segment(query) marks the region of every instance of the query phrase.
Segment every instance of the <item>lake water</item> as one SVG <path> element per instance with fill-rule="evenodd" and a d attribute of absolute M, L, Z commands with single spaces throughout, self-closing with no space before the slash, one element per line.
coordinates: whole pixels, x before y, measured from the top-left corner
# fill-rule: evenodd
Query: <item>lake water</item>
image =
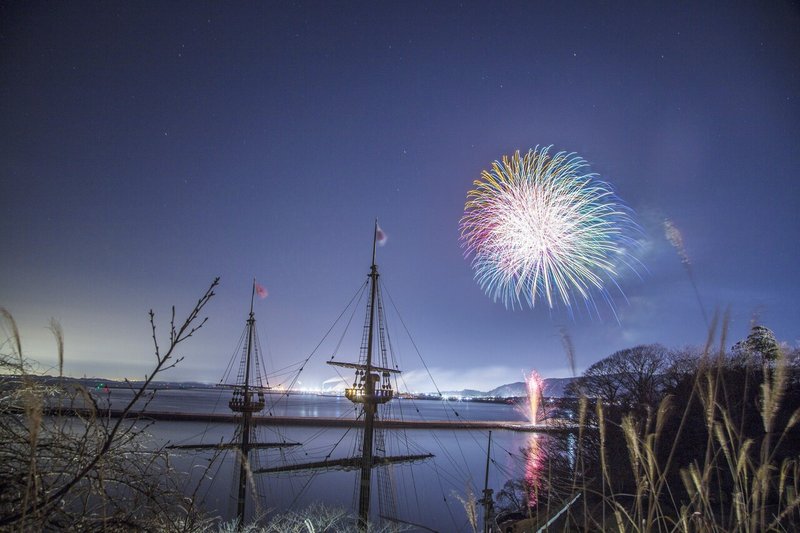
<path fill-rule="evenodd" d="M 386 455 L 434 454 L 434 459 L 373 470 L 371 516 L 375 521 L 379 514 L 379 487 L 392 487 L 397 511 L 386 511 L 402 521 L 419 524 L 437 531 L 470 531 L 466 512 L 459 498 L 465 499 L 470 490 L 479 500 L 484 483 L 488 430 L 403 429 L 384 430 Z M 279 474 L 256 474 L 261 509 L 270 511 L 301 510 L 318 501 L 356 512 L 358 471 L 335 470 Z M 359 432 L 356 428 L 290 427 L 260 426 L 258 430 L 260 442 L 299 442 L 301 446 L 264 450 L 256 454 L 261 460 L 253 468 L 319 461 L 329 458 L 342 458 L 358 454 Z M 215 460 L 209 470 L 210 451 L 175 451 L 171 458 L 176 469 L 187 474 L 187 493 L 198 484 L 203 508 L 226 519 L 235 516 L 235 456 L 230 452 Z M 397 399 L 389 403 L 390 411 L 382 417 L 410 420 L 468 420 L 525 421 L 525 417 L 512 405 L 488 403 Z M 542 436 L 505 430 L 493 430 L 489 485 L 497 493 L 510 477 L 531 476 L 532 461 L 524 459 L 521 449 L 530 447 Z M 267 407 L 262 415 L 298 417 L 356 418 L 355 407 L 346 398 L 295 394 L 287 396 L 267 395 Z M 236 426 L 227 423 L 157 421 L 148 430 L 155 445 L 230 442 Z M 152 411 L 191 413 L 230 413 L 227 404 L 231 391 L 209 390 L 160 390 L 147 408 Z M 113 408 L 121 408 L 130 396 L 128 391 L 112 389 L 110 395 L 97 394 L 103 401 L 109 399 Z M 248 516 L 253 512 L 254 504 L 248 500 Z"/>

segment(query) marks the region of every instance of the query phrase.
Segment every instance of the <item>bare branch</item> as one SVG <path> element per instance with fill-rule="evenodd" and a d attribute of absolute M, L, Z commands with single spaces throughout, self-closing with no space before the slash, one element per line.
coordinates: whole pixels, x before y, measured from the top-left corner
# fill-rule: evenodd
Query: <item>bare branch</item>
<path fill-rule="evenodd" d="M 105 433 L 99 448 L 70 479 L 54 490 L 37 493 L 33 500 L 24 504 L 21 509 L 0 518 L 0 527 L 15 524 L 34 511 L 45 514 L 52 509 L 79 483 L 90 475 L 98 464 L 107 457 L 113 446 L 127 442 L 128 431 L 122 430 L 125 418 L 147 391 L 154 378 L 166 369 L 171 368 L 181 361 L 182 357 L 170 363 L 178 345 L 205 324 L 206 318 L 198 325 L 192 325 L 214 294 L 213 290 L 218 284 L 220 279 L 216 277 L 179 328 L 174 329 L 174 306 L 169 345 L 163 355 L 160 350 L 156 334 L 155 313 L 150 309 L 149 316 L 156 358 L 155 368 L 146 376 L 144 381 L 135 391 L 132 397 L 124 407 L 116 421 Z M 16 346 L 21 358 L 21 345 L 15 323 L 9 312 L 2 310 L 7 322 L 11 324 L 16 340 Z M 98 407 L 92 398 L 91 402 L 96 413 Z"/>
<path fill-rule="evenodd" d="M 154 343 L 154 348 L 157 361 L 160 360 L 160 354 L 159 347 L 156 335 L 155 315 L 152 309 L 149 312 L 149 319 L 151 327 L 153 343 Z"/>

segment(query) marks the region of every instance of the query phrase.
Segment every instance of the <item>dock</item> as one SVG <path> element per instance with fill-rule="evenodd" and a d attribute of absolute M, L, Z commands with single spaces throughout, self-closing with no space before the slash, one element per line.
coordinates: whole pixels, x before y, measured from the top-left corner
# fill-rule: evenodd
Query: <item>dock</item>
<path fill-rule="evenodd" d="M 487 421 L 465 420 L 459 418 L 454 420 L 402 420 L 398 419 L 376 420 L 375 426 L 390 429 L 420 429 L 483 430 L 506 430 L 522 432 L 549 433 L 570 432 L 576 430 L 572 425 L 560 420 L 552 420 L 545 424 L 533 425 L 517 421 Z M 331 418 L 327 417 L 295 417 L 261 415 L 251 417 L 256 426 L 335 427 L 363 427 L 363 419 L 348 417 Z M 147 411 L 145 412 L 128 412 L 124 417 L 130 419 L 160 421 L 220 423 L 238 423 L 238 417 L 231 414 L 199 413 L 186 413 Z M 87 417 L 93 414 L 87 409 L 61 409 L 59 414 L 54 408 L 48 414 L 56 414 Z M 120 410 L 102 410 L 94 414 L 118 419 L 124 413 Z"/>

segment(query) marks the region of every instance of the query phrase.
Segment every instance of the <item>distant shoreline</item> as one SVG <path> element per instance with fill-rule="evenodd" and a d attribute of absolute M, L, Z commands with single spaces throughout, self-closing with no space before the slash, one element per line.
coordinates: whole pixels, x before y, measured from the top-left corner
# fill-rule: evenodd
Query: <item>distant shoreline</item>
<path fill-rule="evenodd" d="M 499 386 L 489 391 L 482 391 L 471 389 L 412 393 L 408 392 L 398 393 L 398 397 L 406 397 L 416 399 L 473 401 L 491 403 L 512 403 L 527 396 L 527 390 L 523 381 Z M 79 384 L 89 390 L 105 387 L 111 390 L 129 390 L 138 388 L 145 383 L 139 380 L 126 380 L 96 377 L 62 377 L 46 375 L 29 375 L 28 378 L 47 385 L 65 385 L 69 383 Z M 150 384 L 149 391 L 198 391 L 219 390 L 219 384 L 189 381 L 155 381 Z M 545 388 L 542 395 L 546 398 L 560 398 L 564 396 L 563 392 L 564 386 L 573 378 L 544 378 Z M 269 394 L 313 395 L 337 397 L 344 394 L 337 391 L 307 391 L 293 390 L 289 391 L 274 389 Z M 0 376 L 0 382 L 19 379 L 17 376 Z"/>

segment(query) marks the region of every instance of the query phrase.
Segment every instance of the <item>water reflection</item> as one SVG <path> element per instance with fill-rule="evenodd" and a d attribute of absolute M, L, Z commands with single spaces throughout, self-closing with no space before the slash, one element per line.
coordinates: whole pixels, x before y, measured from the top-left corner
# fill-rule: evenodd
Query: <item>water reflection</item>
<path fill-rule="evenodd" d="M 566 454 L 571 468 L 575 466 L 577 447 L 577 439 L 574 433 L 569 433 L 566 438 Z"/>
<path fill-rule="evenodd" d="M 471 479 L 483 479 L 486 457 L 485 432 L 479 430 L 421 429 L 406 429 L 386 432 L 386 445 L 394 454 L 433 453 L 435 458 L 426 462 L 395 466 L 391 473 L 398 506 L 397 517 L 440 531 L 467 531 L 470 527 L 463 504 L 451 494 L 463 494 Z M 352 499 L 357 478 L 350 470 L 257 475 L 263 483 L 258 500 L 263 509 L 274 511 L 301 510 L 316 502 L 351 510 L 356 506 Z M 346 428 L 335 428 L 264 425 L 263 441 L 287 441 L 304 443 L 302 447 L 262 451 L 262 466 L 275 466 L 350 456 L 356 445 L 354 432 Z M 173 468 L 186 476 L 186 494 L 192 494 L 197 486 L 201 487 L 197 493 L 202 508 L 227 520 L 234 516 L 236 502 L 231 489 L 236 458 L 229 454 L 212 461 L 212 455 L 203 451 L 174 453 L 170 457 Z M 158 421 L 149 428 L 154 445 L 230 442 L 236 426 L 229 422 L 219 423 Z M 344 398 L 295 395 L 267 397 L 274 416 L 317 416 L 325 418 L 354 417 L 353 405 Z M 489 484 L 496 495 L 507 480 L 523 478 L 524 466 L 519 463 L 520 449 L 528 447 L 529 434 L 499 430 L 493 433 L 493 444 L 510 452 L 507 472 L 491 470 Z M 152 411 L 214 412 L 217 394 L 212 391 L 159 391 L 150 407 Z M 452 416 L 452 407 L 446 402 L 404 399 L 392 402 L 397 417 L 409 420 L 445 420 Z M 465 420 L 502 420 L 522 422 L 525 418 L 508 404 L 465 402 L 458 405 L 459 417 Z M 115 404 L 126 391 L 113 390 Z M 540 434 L 537 444 L 540 449 L 548 437 Z M 227 409 L 226 402 L 220 401 L 222 408 Z M 378 491 L 374 495 L 377 510 Z"/>
<path fill-rule="evenodd" d="M 525 447 L 523 451 L 525 459 L 524 476 L 527 495 L 528 507 L 535 507 L 537 503 L 539 490 L 541 486 L 544 461 L 544 450 L 543 443 L 544 439 L 542 435 L 535 433 L 530 433 Z"/>

